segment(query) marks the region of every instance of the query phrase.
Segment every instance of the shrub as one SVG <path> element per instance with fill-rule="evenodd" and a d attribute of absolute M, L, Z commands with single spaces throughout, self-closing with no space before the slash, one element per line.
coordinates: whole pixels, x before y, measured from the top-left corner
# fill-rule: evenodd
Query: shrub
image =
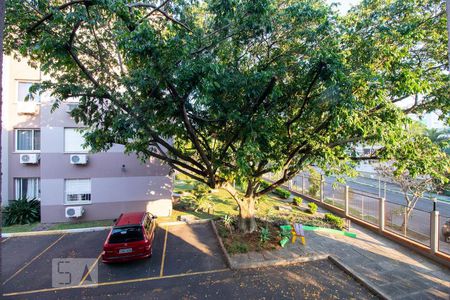
<path fill-rule="evenodd" d="M 291 193 L 288 191 L 282 188 L 279 187 L 277 188 L 272 192 L 275 194 L 279 196 L 284 199 L 286 199 L 290 197 Z"/>
<path fill-rule="evenodd" d="M 263 227 L 264 228 L 261 228 L 260 237 L 260 241 L 263 245 L 264 244 L 270 240 L 270 232 L 268 227 Z"/>
<path fill-rule="evenodd" d="M 293 203 L 298 206 L 300 206 L 302 203 L 303 199 L 300 197 L 294 197 L 293 199 Z"/>
<path fill-rule="evenodd" d="M 234 222 L 234 218 L 232 216 L 226 215 L 223 218 L 223 223 L 226 229 L 228 229 L 231 234 L 232 230 Z"/>
<path fill-rule="evenodd" d="M 233 241 L 229 247 L 227 249 L 230 254 L 239 253 L 247 253 L 248 251 L 248 245 L 245 243 L 238 241 Z"/>
<path fill-rule="evenodd" d="M 260 189 L 264 189 L 268 187 L 269 185 L 270 187 L 270 183 L 264 180 L 260 180 Z"/>
<path fill-rule="evenodd" d="M 341 218 L 331 213 L 326 213 L 324 219 L 326 222 L 340 229 L 343 229 L 344 227 L 344 220 Z"/>
<path fill-rule="evenodd" d="M 311 202 L 309 203 L 308 204 L 308 209 L 311 214 L 315 214 L 317 211 L 318 207 L 315 203 Z"/>
<path fill-rule="evenodd" d="M 25 197 L 21 199 L 15 200 L 10 202 L 9 206 L 5 207 L 4 209 L 5 225 L 8 226 L 16 224 L 29 224 L 40 221 L 40 201 L 33 199 L 28 201 Z"/>

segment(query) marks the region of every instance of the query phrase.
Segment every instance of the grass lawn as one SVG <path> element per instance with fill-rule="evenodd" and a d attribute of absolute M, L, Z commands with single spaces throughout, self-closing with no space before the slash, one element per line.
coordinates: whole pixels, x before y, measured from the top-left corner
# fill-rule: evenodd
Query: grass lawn
<path fill-rule="evenodd" d="M 35 223 L 22 225 L 2 226 L 2 233 L 9 233 L 26 232 L 44 230 L 53 230 L 74 229 L 78 228 L 99 227 L 108 226 L 112 225 L 113 220 L 101 220 L 97 221 L 91 221 L 81 222 L 73 223 L 75 222 L 48 224 Z"/>
<path fill-rule="evenodd" d="M 34 223 L 30 224 L 18 225 L 7 226 L 3 226 L 2 228 L 2 232 L 5 233 L 6 233 L 27 232 L 32 231 L 35 227 L 39 225 L 39 223 Z"/>

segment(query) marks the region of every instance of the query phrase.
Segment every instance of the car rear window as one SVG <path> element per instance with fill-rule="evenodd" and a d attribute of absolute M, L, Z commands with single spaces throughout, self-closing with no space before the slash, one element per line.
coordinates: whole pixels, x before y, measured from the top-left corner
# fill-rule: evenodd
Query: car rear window
<path fill-rule="evenodd" d="M 119 227 L 113 228 L 111 235 L 109 239 L 109 243 L 114 244 L 121 243 L 125 243 L 139 241 L 143 240 L 143 236 L 142 227 L 140 226 L 129 226 L 125 227 Z"/>

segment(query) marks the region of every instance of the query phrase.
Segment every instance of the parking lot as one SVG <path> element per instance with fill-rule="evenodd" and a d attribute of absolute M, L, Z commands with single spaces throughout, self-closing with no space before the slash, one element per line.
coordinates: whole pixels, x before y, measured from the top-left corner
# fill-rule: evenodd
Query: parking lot
<path fill-rule="evenodd" d="M 307 267 L 303 265 L 280 268 L 248 270 L 244 271 L 233 271 L 227 268 L 216 238 L 209 223 L 204 224 L 182 225 L 157 228 L 154 242 L 153 255 L 150 259 L 118 264 L 105 264 L 100 261 L 100 256 L 108 231 L 36 236 L 3 239 L 1 243 L 2 253 L 2 295 L 11 299 L 37 299 L 102 298 L 132 296 L 151 298 L 204 298 L 208 296 L 235 297 L 239 298 L 246 294 L 251 298 L 267 297 L 267 293 L 280 296 L 284 285 L 290 292 L 288 299 L 296 294 L 303 295 L 310 293 L 317 293 L 317 288 L 329 296 L 334 295 L 344 297 L 359 294 L 361 298 L 373 298 L 371 294 L 361 286 L 328 262 L 317 262 Z M 71 283 L 75 286 L 52 287 L 52 261 L 56 258 L 91 258 L 93 263 L 84 270 L 82 279 Z M 98 283 L 91 282 L 96 267 L 98 271 Z M 332 277 L 326 272 L 334 272 Z"/>

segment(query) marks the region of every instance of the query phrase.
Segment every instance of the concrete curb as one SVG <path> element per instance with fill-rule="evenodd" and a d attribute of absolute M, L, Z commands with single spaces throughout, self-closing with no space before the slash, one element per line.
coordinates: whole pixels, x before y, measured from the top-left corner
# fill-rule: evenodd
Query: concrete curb
<path fill-rule="evenodd" d="M 222 240 L 219 235 L 217 228 L 216 228 L 214 220 L 211 220 L 211 225 L 219 243 L 219 245 L 222 251 L 225 258 L 226 263 L 229 268 L 232 268 L 231 261 L 231 259 L 228 253 L 225 248 Z"/>
<path fill-rule="evenodd" d="M 73 233 L 94 232 L 98 231 L 102 231 L 111 229 L 111 226 L 105 226 L 103 227 L 96 227 L 80 228 L 70 229 L 58 230 L 36 231 L 25 232 L 9 233 L 2 233 L 1 235 L 3 238 L 18 237 L 32 236 L 51 235 L 64 234 Z"/>
<path fill-rule="evenodd" d="M 343 262 L 331 255 L 330 256 L 329 254 L 328 259 L 339 268 L 352 277 L 376 295 L 382 299 L 387 300 L 392 299 L 388 296 L 377 287 L 368 280 L 362 276 L 361 276 L 350 267 L 344 264 Z"/>
<path fill-rule="evenodd" d="M 156 224 L 160 227 L 165 226 L 188 225 L 205 223 L 212 221 L 212 219 L 199 219 L 201 220 L 188 221 L 190 222 L 182 221 L 164 222 Z"/>
<path fill-rule="evenodd" d="M 261 261 L 246 263 L 232 263 L 231 268 L 236 270 L 256 268 L 276 266 L 286 266 L 295 264 L 315 261 L 327 259 L 329 255 L 313 255 L 313 256 L 293 258 L 294 259 L 277 259 L 271 260 Z"/>

